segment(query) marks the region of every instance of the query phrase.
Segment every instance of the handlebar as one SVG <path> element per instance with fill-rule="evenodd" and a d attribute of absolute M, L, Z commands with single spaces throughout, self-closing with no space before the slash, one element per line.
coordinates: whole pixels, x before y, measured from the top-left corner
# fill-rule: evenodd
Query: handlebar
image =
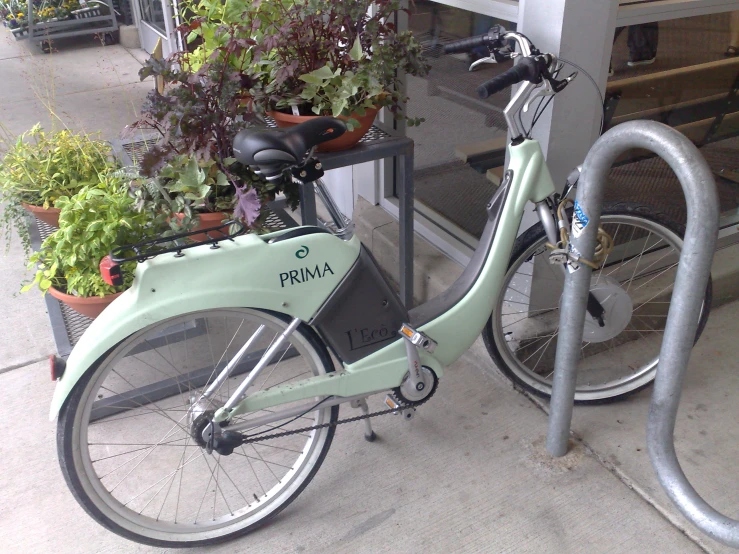
<path fill-rule="evenodd" d="M 515 115 L 522 109 L 526 109 L 531 100 L 537 96 L 542 98 L 559 93 L 576 77 L 577 72 L 562 80 L 555 78 L 561 68 L 555 55 L 541 53 L 525 35 L 517 32 L 508 32 L 501 26 L 495 25 L 486 34 L 468 38 L 449 43 L 444 46 L 444 52 L 448 54 L 468 51 L 481 46 L 487 47 L 491 57 L 486 61 L 499 63 L 515 58 L 519 58 L 516 65 L 479 86 L 477 90 L 479 97 L 484 99 L 511 86 L 522 82 L 526 83 L 511 99 L 504 112 L 505 118 L 512 136 L 516 137 L 527 136 L 531 130 L 525 131 L 523 125 L 516 121 Z M 470 68 L 471 71 L 480 61 L 476 61 Z M 538 119 L 535 115 L 532 126 Z M 512 43 L 517 43 L 517 51 Z"/>
<path fill-rule="evenodd" d="M 532 57 L 525 57 L 520 60 L 518 64 L 499 75 L 480 85 L 477 89 L 478 96 L 483 99 L 523 81 L 528 81 L 534 83 L 540 83 L 542 79 L 542 68 L 536 58 Z"/>
<path fill-rule="evenodd" d="M 477 47 L 482 46 L 492 47 L 497 40 L 489 34 L 474 36 L 449 43 L 444 46 L 444 53 L 448 54 L 468 52 Z"/>

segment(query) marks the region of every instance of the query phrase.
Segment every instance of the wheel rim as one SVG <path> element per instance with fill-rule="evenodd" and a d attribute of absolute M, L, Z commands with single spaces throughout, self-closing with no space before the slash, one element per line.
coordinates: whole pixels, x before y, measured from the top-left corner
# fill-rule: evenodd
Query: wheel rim
<path fill-rule="evenodd" d="M 191 542 L 219 538 L 259 523 L 285 505 L 310 477 L 332 432 L 326 428 L 267 442 L 241 446 L 231 456 L 210 455 L 189 436 L 187 421 L 188 400 L 194 390 L 202 390 L 206 384 L 193 388 L 193 365 L 203 366 L 205 360 L 221 368 L 261 323 L 267 327 L 252 347 L 257 357 L 287 325 L 275 316 L 249 310 L 219 310 L 175 318 L 126 340 L 103 364 L 88 383 L 74 421 L 74 463 L 83 489 L 103 515 L 131 533 L 162 541 Z M 290 337 L 290 347 L 280 351 L 255 381 L 255 391 L 326 372 L 319 355 L 299 332 Z M 322 408 L 286 424 L 281 430 L 295 429 L 329 422 L 336 409 Z M 169 383 L 177 368 L 188 380 L 178 380 L 176 393 L 157 400 L 156 386 Z M 215 397 L 221 405 L 247 373 L 228 379 Z M 268 410 L 234 418 L 234 422 L 266 414 Z M 278 422 L 248 432 L 262 432 L 283 423 Z M 151 361 L 158 358 L 170 360 L 157 367 Z M 151 383 L 140 376 L 145 367 Z M 100 417 L 108 409 L 115 413 Z"/>
<path fill-rule="evenodd" d="M 598 401 L 633 391 L 652 381 L 655 375 L 662 335 L 682 243 L 682 239 L 674 232 L 662 225 L 642 217 L 603 214 L 601 224 L 614 239 L 616 247 L 606 260 L 602 270 L 593 273 L 592 285 L 602 284 L 606 277 L 617 281 L 633 301 L 633 314 L 627 327 L 611 340 L 599 343 L 583 343 L 578 364 L 576 401 Z M 547 263 L 546 238 L 531 245 L 511 266 L 506 276 L 496 311 L 501 316 L 493 318 L 493 337 L 504 362 L 517 378 L 540 393 L 550 395 L 559 326 L 559 304 L 563 283 L 560 269 Z M 532 287 L 531 282 L 535 277 L 537 283 Z"/>

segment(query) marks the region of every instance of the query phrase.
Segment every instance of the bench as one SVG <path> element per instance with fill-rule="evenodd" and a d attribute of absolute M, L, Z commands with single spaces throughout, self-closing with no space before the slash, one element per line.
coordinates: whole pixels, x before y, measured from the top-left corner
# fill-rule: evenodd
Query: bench
<path fill-rule="evenodd" d="M 604 107 L 604 130 L 629 120 L 646 119 L 660 121 L 682 132 L 698 146 L 739 135 L 739 57 L 735 57 L 691 66 L 612 81 L 607 84 Z M 495 139 L 460 145 L 455 150 L 456 157 L 480 172 L 485 172 L 492 182 L 498 184 L 504 163 L 506 140 L 504 136 Z M 617 165 L 633 162 L 654 155 L 647 151 L 631 150 L 617 159 Z"/>
<path fill-rule="evenodd" d="M 613 81 L 607 84 L 604 108 L 605 114 L 605 130 L 624 122 L 639 119 L 648 119 L 662 122 L 680 131 L 698 146 L 739 135 L 739 57 L 727 59 Z M 645 151 L 632 151 L 619 158 L 618 163 L 626 163 L 648 155 Z"/>

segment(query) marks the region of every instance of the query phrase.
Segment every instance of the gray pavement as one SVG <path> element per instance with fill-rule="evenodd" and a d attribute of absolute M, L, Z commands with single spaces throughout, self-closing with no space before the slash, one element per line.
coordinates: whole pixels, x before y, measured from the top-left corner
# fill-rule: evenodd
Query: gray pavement
<path fill-rule="evenodd" d="M 660 489 L 645 452 L 644 435 L 649 390 L 615 406 L 576 409 L 574 449 L 562 460 L 551 460 L 543 450 L 547 408 L 515 391 L 497 374 L 479 343 L 448 370 L 435 396 L 409 424 L 392 415 L 376 419 L 375 427 L 380 439 L 371 445 L 363 440 L 360 422 L 341 426 L 329 455 L 311 485 L 273 524 L 249 536 L 206 552 L 434 552 L 659 553 L 728 552 L 725 548 L 700 535 L 675 510 Z M 54 351 L 43 302 L 37 292 L 21 295 L 15 293 L 27 275 L 18 246 L 0 260 L 0 309 L 4 315 L 0 346 L 0 389 L 5 392 L 0 413 L 0 552 L 163 552 L 126 541 L 100 527 L 83 512 L 66 487 L 58 465 L 54 425 L 46 418 L 53 389 L 46 363 L 37 361 Z M 38 63 L 56 75 L 55 106 L 68 125 L 114 138 L 133 115 L 150 85 L 137 83 L 137 59 L 120 46 L 64 48 L 45 58 L 34 45 L 13 43 L 9 33 L 0 33 L 0 91 L 11 100 L 0 102 L 0 122 L 18 133 L 47 116 L 33 92 L 31 69 Z M 739 447 L 739 406 L 732 397 L 739 384 L 734 348 L 739 332 L 736 302 L 715 309 L 692 359 L 677 430 L 677 449 L 686 471 L 709 501 L 733 517 L 739 515 L 739 496 L 734 475 Z"/>

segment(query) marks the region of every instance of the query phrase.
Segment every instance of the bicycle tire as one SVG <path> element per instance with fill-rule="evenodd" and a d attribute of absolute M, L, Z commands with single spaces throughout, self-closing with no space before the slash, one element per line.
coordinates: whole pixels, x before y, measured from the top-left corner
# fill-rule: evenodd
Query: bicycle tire
<path fill-rule="evenodd" d="M 495 308 L 483 332 L 485 346 L 497 368 L 518 388 L 545 399 L 551 397 L 551 380 L 559 319 L 558 304 L 531 311 L 528 306 L 520 312 L 509 306 L 517 301 L 510 298 L 521 286 L 511 288 L 514 278 L 525 274 L 535 257 L 547 255 L 545 231 L 540 221 L 521 235 L 514 244 L 509 264 Z M 617 251 L 620 247 L 624 255 L 619 267 L 613 268 L 618 262 L 611 257 L 603 270 L 620 275 L 628 263 L 635 266 L 626 291 L 640 278 L 645 279 L 642 288 L 657 280 L 659 286 L 673 275 L 677 262 L 655 278 L 651 274 L 662 269 L 657 267 L 644 275 L 636 275 L 641 260 L 627 253 L 637 251 L 628 245 L 645 242 L 640 256 L 646 255 L 659 262 L 661 255 L 666 259 L 680 252 L 685 227 L 645 205 L 622 202 L 603 205 L 601 224 L 612 234 L 616 233 Z M 594 375 L 613 371 L 604 367 L 607 363 L 602 345 L 589 350 L 595 353 L 585 356 L 585 349 L 594 343 L 584 343 L 579 370 L 575 398 L 575 404 L 602 404 L 621 400 L 649 386 L 655 378 L 661 338 L 658 342 L 652 334 L 643 341 L 638 335 L 649 330 L 639 328 L 646 321 L 667 318 L 664 306 L 652 314 L 631 316 L 622 334 L 611 339 L 615 350 L 622 346 L 617 355 L 624 359 L 640 352 L 636 347 L 646 343 L 651 355 L 642 354 L 647 361 L 636 367 L 618 367 L 612 380 L 595 385 L 586 381 Z M 711 307 L 712 285 L 709 278 L 695 340 L 698 340 L 705 326 Z M 558 300 L 561 295 L 561 282 L 557 285 L 554 280 L 539 288 Z M 654 302 L 648 301 L 638 305 L 637 310 L 648 304 L 665 304 L 664 296 L 673 285 L 667 285 Z M 541 334 L 541 329 L 547 325 L 535 320 L 549 318 L 547 331 L 552 331 L 552 324 L 557 326 L 551 334 Z M 650 246 L 650 235 L 643 237 L 649 231 L 666 244 L 655 241 Z M 540 274 L 553 267 L 540 262 L 538 269 Z M 623 232 L 619 225 L 635 229 L 631 235 Z M 594 359 L 591 363 L 600 367 L 587 367 L 586 358 Z M 524 336 L 533 329 L 540 329 L 528 338 Z M 515 336 L 510 327 L 519 329 L 520 336 Z M 528 362 L 535 355 L 538 363 Z M 666 252 L 668 244 L 675 252 Z M 548 339 L 550 344 L 543 346 L 543 340 Z M 545 358 L 545 366 L 537 366 Z M 637 296 L 636 287 L 631 297 Z M 651 329 L 658 334 L 661 329 Z M 529 331 L 522 330 L 527 324 Z M 535 293 L 531 292 L 530 302 Z M 525 295 L 517 300 L 525 300 Z"/>
<path fill-rule="evenodd" d="M 275 447 L 276 440 L 242 447 L 244 457 L 212 455 L 213 465 L 205 457 L 207 453 L 203 446 L 188 443 L 191 439 L 165 435 L 155 444 L 148 444 L 150 451 L 144 455 L 136 450 L 148 435 L 161 436 L 154 428 L 161 424 L 158 411 L 168 410 L 167 416 L 175 412 L 167 406 L 178 406 L 181 414 L 185 406 L 176 404 L 178 399 L 194 390 L 201 390 L 205 385 L 178 392 L 162 399 L 147 396 L 152 389 L 136 388 L 138 400 L 126 411 L 126 398 L 116 390 L 113 396 L 110 382 L 135 383 L 133 367 L 125 366 L 124 361 L 134 367 L 133 360 L 146 356 L 152 360 L 160 347 L 142 349 L 142 336 L 150 345 L 154 343 L 152 337 L 164 335 L 168 344 L 177 333 L 184 334 L 184 344 L 188 343 L 188 330 L 199 329 L 200 344 L 204 343 L 200 321 L 205 321 L 205 329 L 210 341 L 210 330 L 223 318 L 223 327 L 228 330 L 231 317 L 236 322 L 239 317 L 268 324 L 265 342 L 273 332 L 282 332 L 291 318 L 271 312 L 245 309 L 220 309 L 186 314 L 149 327 L 133 334 L 100 358 L 78 382 L 63 405 L 59 415 L 57 438 L 59 461 L 66 481 L 75 498 L 90 516 L 109 530 L 128 539 L 145 544 L 162 547 L 191 547 L 217 544 L 248 533 L 270 521 L 299 495 L 311 481 L 320 467 L 331 445 L 335 428 L 331 426 L 309 432 L 304 450 L 300 451 L 295 466 L 278 477 L 279 461 L 297 451 L 286 447 Z M 333 363 L 324 344 L 310 327 L 302 323 L 290 337 L 291 345 L 298 354 L 283 361 L 290 349 L 285 348 L 276 366 L 282 365 L 282 373 L 300 371 L 298 365 L 306 356 L 310 370 L 315 375 L 334 372 Z M 139 467 L 151 457 L 147 465 L 156 468 L 161 461 L 153 458 L 178 459 L 167 452 L 183 448 L 173 475 L 169 466 L 170 475 L 142 508 L 142 503 L 162 481 L 153 481 L 154 477 L 139 485 L 112 486 L 110 476 L 98 463 L 109 466 L 117 464 L 130 457 L 144 457 L 129 471 L 133 462 L 126 461 L 115 477 L 129 470 L 122 482 L 131 474 L 134 481 L 138 479 Z M 193 513 L 196 501 L 182 499 L 183 481 L 188 485 L 205 485 L 202 499 L 207 499 L 208 512 L 212 501 L 213 519 L 209 515 L 199 522 L 198 518 L 205 502 L 201 500 L 193 522 L 185 521 L 184 513 L 178 522 L 178 512 Z M 316 423 L 335 423 L 338 419 L 339 406 L 318 409 L 302 416 L 316 414 L 310 419 Z M 232 478 L 228 472 L 251 467 L 259 487 L 255 484 L 254 501 L 250 507 L 251 497 L 238 487 L 247 487 L 245 471 Z M 173 521 L 171 516 L 173 500 L 169 498 L 179 471 L 179 484 Z M 116 413 L 99 417 L 92 423 L 93 409 L 111 407 Z M 266 383 L 283 378 L 274 374 L 279 367 L 275 367 L 265 378 L 266 370 L 258 377 Z M 234 340 L 243 327 L 238 327 L 224 354 L 243 344 L 242 340 Z M 236 490 L 248 505 L 237 509 L 229 505 L 229 500 L 238 497 Z M 288 445 L 302 441 L 303 434 L 284 438 Z M 185 475 L 186 465 L 194 472 L 202 469 L 203 477 Z M 104 428 L 116 430 L 114 434 L 93 429 L 101 421 Z M 103 447 L 94 440 L 99 436 L 112 438 Z M 94 461 L 90 451 L 101 452 L 104 447 L 106 455 Z M 307 423 L 305 419 L 295 421 L 296 428 L 304 427 Z M 161 501 L 157 515 L 153 517 L 157 507 L 154 502 L 158 494 Z M 121 445 L 132 449 L 119 455 L 117 450 Z M 171 478 L 171 482 L 162 501 L 162 489 Z M 104 402 L 112 398 L 112 402 L 96 405 L 102 393 L 106 396 L 99 402 Z M 270 490 L 269 471 L 274 477 L 275 484 Z M 190 355 L 195 358 L 203 352 L 190 350 Z M 193 372 L 186 373 L 187 383 L 191 383 Z M 244 378 L 244 374 L 233 378 L 235 384 Z M 229 508 L 219 507 L 219 517 L 215 515 L 219 502 Z M 156 483 L 147 489 L 142 488 L 150 482 Z M 212 481 L 215 485 L 211 497 L 210 490 Z M 253 448 L 254 454 L 248 455 L 249 447 Z M 183 424 L 185 434 L 190 427 Z M 210 383 L 215 371 L 205 383 Z M 203 469 L 202 459 L 209 470 Z M 165 515 L 170 517 L 169 521 L 163 521 Z M 163 379 L 160 383 L 171 383 Z M 167 445 L 177 447 L 166 449 Z M 174 433 L 184 433 L 181 429 Z"/>

